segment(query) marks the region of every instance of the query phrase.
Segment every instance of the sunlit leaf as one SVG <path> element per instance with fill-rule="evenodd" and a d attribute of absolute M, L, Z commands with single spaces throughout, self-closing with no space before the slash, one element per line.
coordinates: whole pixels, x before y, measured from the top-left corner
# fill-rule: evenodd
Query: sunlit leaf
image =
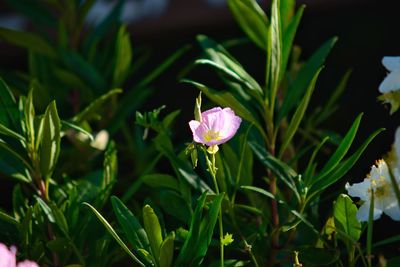
<path fill-rule="evenodd" d="M 45 114 L 42 120 L 42 134 L 39 139 L 41 140 L 40 145 L 40 169 L 43 177 L 49 178 L 53 171 L 57 162 L 60 150 L 60 137 L 61 139 L 60 130 L 61 126 L 57 111 L 55 102 L 53 100 L 49 105 L 46 110 Z"/>

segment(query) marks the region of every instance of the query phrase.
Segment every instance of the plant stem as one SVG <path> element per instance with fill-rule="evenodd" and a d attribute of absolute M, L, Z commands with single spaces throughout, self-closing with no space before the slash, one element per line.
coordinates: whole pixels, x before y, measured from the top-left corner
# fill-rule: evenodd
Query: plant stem
<path fill-rule="evenodd" d="M 368 223 L 367 236 L 367 259 L 368 267 L 371 267 L 372 265 L 372 261 L 371 263 L 372 257 L 372 253 L 371 255 L 372 249 L 372 241 L 373 227 L 373 223 L 374 205 L 374 192 L 372 188 L 371 189 L 371 200 L 370 206 Z"/>
<path fill-rule="evenodd" d="M 222 242 L 223 238 L 223 230 L 222 211 L 222 206 L 219 211 L 219 217 L 218 215 L 219 224 L 220 244 L 220 266 L 223 267 L 224 265 L 224 246 Z M 209 170 L 212 176 L 216 192 L 216 194 L 220 194 L 219 189 L 216 177 L 217 168 L 216 167 L 215 161 L 216 161 L 215 157 L 215 153 L 212 153 L 211 156 L 211 166 L 209 163 Z"/>

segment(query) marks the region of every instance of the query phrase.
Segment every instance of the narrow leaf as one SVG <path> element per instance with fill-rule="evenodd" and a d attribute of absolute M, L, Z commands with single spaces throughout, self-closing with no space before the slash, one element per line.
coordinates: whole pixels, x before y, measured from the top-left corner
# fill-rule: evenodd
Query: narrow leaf
<path fill-rule="evenodd" d="M 90 208 L 92 211 L 100 221 L 105 227 L 107 230 L 117 242 L 124 250 L 135 262 L 141 266 L 145 266 L 129 249 L 126 245 L 118 235 L 113 228 L 101 214 L 92 206 L 88 203 L 84 202 L 83 204 Z"/>
<path fill-rule="evenodd" d="M 116 196 L 112 196 L 111 201 L 113 209 L 118 221 L 122 228 L 125 235 L 135 250 L 143 249 L 150 252 L 150 244 L 145 230 L 140 224 L 138 220 L 124 204 Z"/>
<path fill-rule="evenodd" d="M 122 89 L 112 89 L 110 91 L 94 100 L 94 101 L 81 112 L 72 118 L 72 122 L 79 123 L 83 121 L 92 119 L 92 118 L 96 117 L 99 111 L 108 100 L 114 95 L 122 93 Z"/>
<path fill-rule="evenodd" d="M 163 187 L 171 189 L 176 191 L 179 192 L 179 186 L 178 182 L 176 178 L 172 176 L 164 174 L 154 173 L 155 174 L 150 174 L 142 176 L 140 179 L 146 184 L 152 187 Z"/>
<path fill-rule="evenodd" d="M 157 216 L 154 211 L 149 205 L 145 205 L 143 208 L 143 216 L 144 228 L 147 234 L 152 252 L 153 252 L 153 256 L 158 260 L 160 257 L 160 248 L 163 241 L 161 227 L 158 219 Z"/>
<path fill-rule="evenodd" d="M 242 29 L 253 42 L 262 49 L 266 51 L 266 41 L 268 22 L 268 18 L 264 12 L 255 0 L 228 0 L 228 4 L 234 17 L 236 21 Z"/>
<path fill-rule="evenodd" d="M 15 99 L 10 89 L 1 77 L 0 78 L 0 124 L 4 125 L 4 126 L 13 130 L 18 130 L 19 128 L 19 120 L 20 120 L 18 107 L 16 103 Z"/>
<path fill-rule="evenodd" d="M 170 267 L 173 261 L 174 247 L 174 243 L 175 235 L 173 231 L 171 234 L 167 236 L 165 240 L 162 242 L 160 250 L 160 260 L 159 258 L 160 267 Z"/>
<path fill-rule="evenodd" d="M 300 196 L 293 178 L 297 176 L 296 172 L 290 167 L 283 162 L 269 154 L 265 149 L 265 148 L 261 146 L 253 141 L 249 142 L 249 144 L 256 156 L 261 162 L 265 166 L 271 170 L 277 177 L 279 179 L 283 182 L 294 192 L 296 197 L 299 202 Z"/>
<path fill-rule="evenodd" d="M 57 57 L 57 53 L 49 43 L 40 36 L 32 33 L 27 32 L 17 31 L 0 27 L 0 38 L 10 43 L 15 45 L 41 54 L 53 59 Z"/>
<path fill-rule="evenodd" d="M 120 86 L 121 84 L 126 78 L 128 74 L 131 63 L 132 56 L 131 45 L 129 37 L 129 33 L 126 30 L 126 26 L 121 26 L 118 33 L 117 38 L 115 52 L 115 64 L 113 76 L 113 86 Z"/>
<path fill-rule="evenodd" d="M 321 177 L 318 182 L 314 183 L 309 190 L 310 194 L 307 198 L 307 202 L 308 202 L 328 187 L 336 182 L 346 174 L 354 165 L 365 150 L 369 144 L 378 134 L 384 130 L 381 128 L 376 131 L 370 135 L 364 143 L 348 158 L 342 162 L 333 170 L 329 173 Z"/>
<path fill-rule="evenodd" d="M 279 84 L 280 75 L 282 64 L 282 37 L 280 21 L 280 15 L 279 10 L 280 0 L 272 0 L 271 9 L 271 21 L 268 30 L 267 48 L 267 52 L 266 83 L 268 86 L 269 103 L 274 103 L 276 96 Z M 271 105 L 271 111 L 273 112 L 274 107 L 275 106 Z"/>
<path fill-rule="evenodd" d="M 350 148 L 352 143 L 354 139 L 361 121 L 362 115 L 364 114 L 360 113 L 355 120 L 349 130 L 346 134 L 342 141 L 334 153 L 330 158 L 326 164 L 324 166 L 317 177 L 314 178 L 312 182 L 314 183 L 319 181 L 326 173 L 330 172 L 333 168 L 339 164 L 339 163 L 344 157 Z"/>
<path fill-rule="evenodd" d="M 312 94 L 314 90 L 317 79 L 321 70 L 320 68 L 315 74 L 309 85 L 307 90 L 301 102 L 295 112 L 290 122 L 287 130 L 283 138 L 282 144 L 279 151 L 279 158 L 281 158 L 287 147 L 290 143 L 296 132 L 304 116 L 305 112 L 307 108 Z"/>
<path fill-rule="evenodd" d="M 293 43 L 297 30 L 299 24 L 304 11 L 305 5 L 302 5 L 298 10 L 293 18 L 285 29 L 283 33 L 282 48 L 282 66 L 280 76 L 280 81 L 285 73 L 289 59 L 290 53 L 293 46 Z M 284 18 L 281 18 L 283 23 L 285 22 Z M 282 7 L 283 3 L 283 2 L 287 2 L 282 0 L 281 5 Z"/>
<path fill-rule="evenodd" d="M 325 61 L 327 56 L 333 47 L 337 40 L 337 38 L 333 37 L 322 45 L 308 60 L 302 67 L 296 77 L 293 83 L 291 83 L 287 91 L 287 95 L 285 97 L 279 112 L 278 121 L 282 119 L 297 105 L 299 100 L 315 75 L 315 74 L 321 67 Z"/>
<path fill-rule="evenodd" d="M 60 120 L 57 111 L 55 102 L 54 101 L 49 104 L 46 110 L 43 120 L 43 130 L 42 135 L 40 138 L 41 141 L 40 146 L 40 167 L 43 177 L 49 178 L 51 175 L 57 162 L 60 150 L 60 125 Z"/>

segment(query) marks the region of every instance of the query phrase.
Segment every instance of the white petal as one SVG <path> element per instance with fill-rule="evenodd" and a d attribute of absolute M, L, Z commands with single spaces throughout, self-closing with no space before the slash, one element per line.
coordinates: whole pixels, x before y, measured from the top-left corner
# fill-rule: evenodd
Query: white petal
<path fill-rule="evenodd" d="M 400 57 L 392 56 L 387 56 L 382 58 L 382 63 L 385 67 L 387 70 L 392 71 L 397 70 L 395 69 L 400 69 Z"/>
<path fill-rule="evenodd" d="M 361 206 L 360 207 L 358 211 L 356 216 L 359 221 L 361 222 L 366 221 L 364 222 L 368 221 L 369 217 L 370 202 L 368 201 Z M 374 208 L 373 220 L 379 219 L 380 218 L 382 214 L 382 210 L 381 210 Z"/>
<path fill-rule="evenodd" d="M 108 143 L 109 137 L 109 135 L 107 131 L 105 130 L 101 130 L 96 136 L 94 140 L 92 141 L 90 145 L 94 148 L 95 148 L 102 151 L 105 150 L 106 147 Z"/>
<path fill-rule="evenodd" d="M 395 199 L 395 202 L 389 207 L 384 210 L 384 213 L 391 217 L 393 220 L 400 221 L 400 210 L 399 206 L 397 202 L 397 199 Z"/>
<path fill-rule="evenodd" d="M 346 190 L 347 190 L 349 195 L 353 197 L 359 197 L 361 200 L 366 201 L 369 199 L 369 195 L 368 191 L 370 188 L 370 180 L 368 179 L 364 179 L 364 181 L 360 183 L 356 183 L 350 186 L 350 185 L 348 182 L 346 185 Z"/>
<path fill-rule="evenodd" d="M 388 74 L 382 82 L 379 87 L 379 92 L 383 93 L 387 93 L 391 91 L 399 90 L 400 88 L 400 69 L 396 69 Z"/>

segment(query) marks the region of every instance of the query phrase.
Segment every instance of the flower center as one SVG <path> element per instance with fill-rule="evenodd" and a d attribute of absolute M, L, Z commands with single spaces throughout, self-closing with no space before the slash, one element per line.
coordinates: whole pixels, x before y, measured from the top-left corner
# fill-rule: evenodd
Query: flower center
<path fill-rule="evenodd" d="M 374 194 L 375 198 L 382 198 L 386 197 L 390 195 L 390 186 L 386 179 L 385 178 L 381 176 L 379 180 L 373 180 L 371 183 L 371 188 L 369 191 L 370 193 L 372 188 L 373 192 L 374 190 Z"/>
<path fill-rule="evenodd" d="M 215 140 L 220 140 L 221 138 L 221 137 L 218 131 L 208 130 L 208 131 L 204 133 L 203 137 L 206 142 L 209 142 Z"/>

